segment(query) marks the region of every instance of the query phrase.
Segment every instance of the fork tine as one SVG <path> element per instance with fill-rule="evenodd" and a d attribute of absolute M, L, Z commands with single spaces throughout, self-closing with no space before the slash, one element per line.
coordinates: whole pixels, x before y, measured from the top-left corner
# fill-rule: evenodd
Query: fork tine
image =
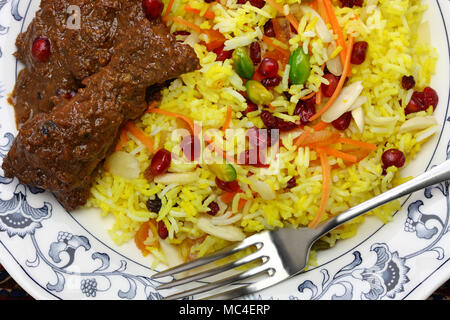
<path fill-rule="evenodd" d="M 250 270 L 225 278 L 215 282 L 206 284 L 202 286 L 171 295 L 164 298 L 166 300 L 171 300 L 180 299 L 194 295 L 213 290 L 220 287 L 239 281 L 245 280 L 265 273 L 272 274 L 276 271 L 272 267 L 268 267 L 263 264 Z"/>
<path fill-rule="evenodd" d="M 200 300 L 231 300 L 243 296 L 254 293 L 277 284 L 289 277 L 286 275 L 281 275 L 277 276 L 276 275 L 261 280 L 255 283 L 249 284 L 223 292 L 215 294 L 210 296 L 204 297 Z"/>
<path fill-rule="evenodd" d="M 269 257 L 261 255 L 258 248 L 258 250 L 230 263 L 195 274 L 178 279 L 172 281 L 161 285 L 156 288 L 158 290 L 167 289 L 194 281 L 210 277 L 218 274 L 235 268 L 241 266 L 245 265 L 258 260 L 262 260 L 262 265 L 268 261 Z"/>
<path fill-rule="evenodd" d="M 172 275 L 193 269 L 204 265 L 221 259 L 229 256 L 252 246 L 262 246 L 262 244 L 259 240 L 263 233 L 252 236 L 244 240 L 238 244 L 234 246 L 226 248 L 220 251 L 210 255 L 179 265 L 169 269 L 162 271 L 151 276 L 151 279 L 156 279 Z"/>

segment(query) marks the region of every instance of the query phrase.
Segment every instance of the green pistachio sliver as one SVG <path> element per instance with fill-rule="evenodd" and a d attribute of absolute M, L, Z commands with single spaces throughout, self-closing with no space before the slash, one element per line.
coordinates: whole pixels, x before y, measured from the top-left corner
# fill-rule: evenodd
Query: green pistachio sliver
<path fill-rule="evenodd" d="M 266 105 L 271 103 L 273 99 L 273 94 L 265 87 L 259 82 L 255 80 L 249 80 L 246 84 L 247 94 L 249 99 L 254 103 L 260 105 Z"/>
<path fill-rule="evenodd" d="M 241 47 L 234 50 L 232 58 L 233 58 L 234 66 L 236 72 L 243 78 L 248 79 L 252 79 L 253 75 L 254 75 L 255 69 L 252 61 L 246 50 L 246 49 Z"/>
<path fill-rule="evenodd" d="M 298 48 L 293 52 L 291 54 L 289 60 L 290 69 L 289 76 L 292 84 L 298 85 L 306 83 L 307 79 L 308 79 L 311 72 L 310 60 L 310 56 L 304 52 L 302 48 Z"/>
<path fill-rule="evenodd" d="M 235 168 L 230 164 L 209 164 L 209 169 L 221 180 L 226 182 L 230 182 L 236 180 L 237 176 L 237 174 Z"/>

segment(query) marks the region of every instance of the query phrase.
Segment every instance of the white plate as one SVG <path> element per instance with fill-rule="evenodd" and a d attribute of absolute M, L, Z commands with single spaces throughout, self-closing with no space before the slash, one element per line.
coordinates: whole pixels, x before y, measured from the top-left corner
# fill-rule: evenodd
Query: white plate
<path fill-rule="evenodd" d="M 154 272 L 148 267 L 150 260 L 142 256 L 132 243 L 118 247 L 111 241 L 106 232 L 109 221 L 92 212 L 81 212 L 67 213 L 50 194 L 18 184 L 17 180 L 6 179 L 0 176 L 0 262 L 18 283 L 36 299 L 157 299 L 162 296 L 154 289 L 158 282 L 148 279 Z M 377 219 L 367 219 L 355 237 L 349 240 L 341 241 L 333 248 L 318 254 L 319 265 L 290 280 L 246 298 L 253 299 L 425 299 L 450 277 L 450 207 L 449 184 L 442 184 L 428 190 L 419 192 L 405 199 L 402 210 L 396 213 L 393 222 L 383 226 Z M 450 157 L 450 134 L 448 113 L 449 103 L 450 46 L 449 42 L 450 24 L 450 0 L 429 1 L 430 6 L 425 18 L 430 21 L 432 38 L 431 42 L 438 50 L 440 57 L 431 86 L 439 92 L 440 101 L 435 114 L 442 128 L 424 147 L 417 159 L 405 170 L 405 174 L 416 175 Z M 6 98 L 13 88 L 20 66 L 12 55 L 15 50 L 15 40 L 18 34 L 26 29 L 39 5 L 39 0 L 0 0 L 0 157 L 4 157 L 15 134 L 14 113 Z"/>

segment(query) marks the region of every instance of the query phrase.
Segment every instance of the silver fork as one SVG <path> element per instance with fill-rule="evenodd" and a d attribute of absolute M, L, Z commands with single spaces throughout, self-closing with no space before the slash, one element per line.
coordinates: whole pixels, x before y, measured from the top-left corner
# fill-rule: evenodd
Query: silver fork
<path fill-rule="evenodd" d="M 239 259 L 220 266 L 216 266 L 208 270 L 199 272 L 170 281 L 159 286 L 157 290 L 168 289 L 179 285 L 191 284 L 196 281 L 218 275 L 222 273 L 253 262 L 260 262 L 257 266 L 230 276 L 193 288 L 167 296 L 165 299 L 179 299 L 211 291 L 215 292 L 204 298 L 219 300 L 220 299 L 228 300 L 256 292 L 274 285 L 300 273 L 307 265 L 309 253 L 312 245 L 319 239 L 332 230 L 350 220 L 386 203 L 419 190 L 450 179 L 450 159 L 413 179 L 356 206 L 323 223 L 316 228 L 282 228 L 271 231 L 265 231 L 249 237 L 237 244 L 224 250 L 155 274 L 151 278 L 156 279 L 181 273 L 209 264 L 252 247 L 255 251 Z M 264 279 L 251 283 L 241 283 L 257 276 Z M 224 291 L 217 293 L 219 289 L 226 289 Z"/>

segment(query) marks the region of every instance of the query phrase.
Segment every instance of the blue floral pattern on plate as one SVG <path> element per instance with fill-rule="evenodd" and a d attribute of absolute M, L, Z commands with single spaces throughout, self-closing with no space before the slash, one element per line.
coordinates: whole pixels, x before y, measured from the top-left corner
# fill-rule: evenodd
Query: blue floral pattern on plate
<path fill-rule="evenodd" d="M 56 298 L 147 299 L 161 299 L 162 295 L 155 288 L 160 282 L 151 279 L 152 269 L 141 265 L 131 258 L 123 256 L 97 239 L 84 228 L 74 227 L 73 222 L 65 224 L 52 223 L 56 215 L 66 214 L 55 200 L 42 189 L 21 185 L 15 180 L 0 176 L 0 243 L 25 273 L 22 283 L 32 280 L 37 284 L 35 293 L 43 290 Z M 398 249 L 401 243 L 393 241 L 387 242 L 378 241 L 377 236 L 387 228 L 382 227 L 358 243 L 351 249 L 288 281 L 271 289 L 245 297 L 245 299 L 362 299 L 370 300 L 383 299 L 405 299 L 421 286 L 449 260 L 448 234 L 450 230 L 450 206 L 449 183 L 445 182 L 426 189 L 420 194 L 413 195 L 408 201 L 407 214 L 394 219 L 401 220 L 403 241 L 413 241 L 416 247 L 408 252 Z M 16 23 L 22 31 L 32 0 L 25 4 L 23 0 L 0 0 L 0 11 L 10 9 L 11 20 L 0 23 L 0 37 L 8 36 L 11 42 L 16 37 L 8 33 Z M 432 159 L 435 163 L 450 158 L 450 136 L 444 123 L 440 139 L 441 147 L 436 146 Z M 4 130 L 0 120 L 0 158 L 4 158 L 13 141 L 14 134 Z M 426 255 L 429 263 L 440 261 L 427 268 L 427 274 L 418 279 L 412 278 L 412 271 L 417 269 L 416 262 Z M 5 87 L 0 81 L 0 111 L 5 104 Z M 442 6 L 445 2 L 447 6 L 449 1 L 435 1 L 445 24 Z M 28 248 L 27 254 L 19 256 L 13 249 L 17 247 Z M 0 65 L 5 57 L 0 41 Z"/>

